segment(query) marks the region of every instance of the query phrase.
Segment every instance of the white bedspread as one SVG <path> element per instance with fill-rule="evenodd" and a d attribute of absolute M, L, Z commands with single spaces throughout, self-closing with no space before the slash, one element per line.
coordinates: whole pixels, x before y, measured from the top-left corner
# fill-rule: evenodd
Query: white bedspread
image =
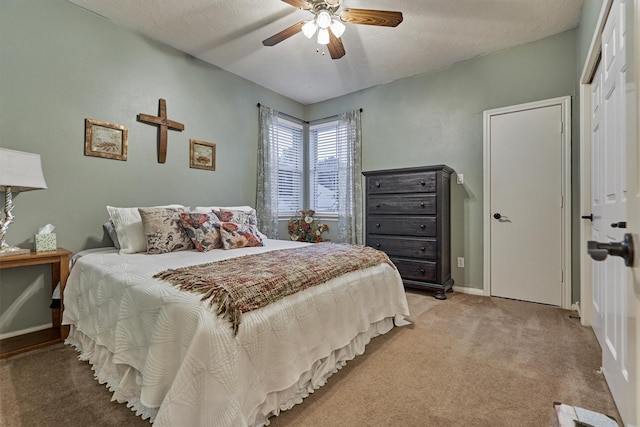
<path fill-rule="evenodd" d="M 179 290 L 168 283 L 153 279 L 152 275 L 160 271 L 253 253 L 296 246 L 301 243 L 267 240 L 264 247 L 205 252 L 187 251 L 158 255 L 135 254 L 119 255 L 116 250 L 86 255 L 77 261 L 69 276 L 64 293 L 64 324 L 72 325 L 67 343 L 77 347 L 83 359 L 91 363 L 98 379 L 114 392 L 113 399 L 127 404 L 140 415 L 155 421 L 157 426 L 251 426 L 269 424 L 268 417 L 301 402 L 311 392 L 324 384 L 327 378 L 347 361 L 364 352 L 364 347 L 372 337 L 388 332 L 394 325 L 407 324 L 403 317 L 409 315 L 404 289 L 399 274 L 386 264 L 350 273 L 321 285 L 304 290 L 258 310 L 243 314 L 238 336 L 234 337 L 230 324 L 217 316 L 197 295 Z"/>

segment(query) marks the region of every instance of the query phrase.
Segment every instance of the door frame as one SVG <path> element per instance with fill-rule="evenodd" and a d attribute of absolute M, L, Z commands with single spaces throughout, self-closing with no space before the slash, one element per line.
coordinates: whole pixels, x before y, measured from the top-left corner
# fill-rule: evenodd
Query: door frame
<path fill-rule="evenodd" d="M 491 160 L 490 121 L 493 116 L 525 110 L 560 105 L 562 109 L 562 142 L 561 151 L 562 173 L 561 193 L 562 197 L 561 204 L 561 225 L 562 229 L 561 244 L 563 276 L 561 286 L 561 308 L 570 309 L 572 305 L 571 298 L 572 283 L 571 266 L 571 135 L 571 96 L 565 96 L 555 98 L 505 107 L 484 111 L 483 166 L 484 183 L 483 188 L 484 192 L 483 199 L 483 231 L 484 237 L 483 242 L 484 264 L 484 296 L 491 296 L 491 208 L 490 204 L 491 198 Z"/>
<path fill-rule="evenodd" d="M 579 81 L 580 102 L 580 215 L 588 215 L 591 211 L 591 180 L 592 176 L 591 167 L 591 109 L 592 105 L 591 94 L 592 80 L 600 60 L 602 33 L 614 0 L 604 0 L 601 9 Z M 592 290 L 592 283 L 591 260 L 585 249 L 592 235 L 591 221 L 580 219 L 580 293 L 579 312 L 582 325 L 589 326 L 593 325 Z"/>

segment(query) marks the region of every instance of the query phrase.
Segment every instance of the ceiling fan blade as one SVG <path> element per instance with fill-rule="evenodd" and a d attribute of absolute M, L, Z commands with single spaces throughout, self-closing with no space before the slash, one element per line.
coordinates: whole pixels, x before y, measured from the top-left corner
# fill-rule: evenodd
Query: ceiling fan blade
<path fill-rule="evenodd" d="M 363 9 L 345 9 L 340 15 L 340 19 L 345 22 L 355 24 L 361 24 L 379 26 L 384 26 L 395 27 L 403 21 L 403 16 L 401 12 Z"/>
<path fill-rule="evenodd" d="M 300 32 L 302 27 L 306 21 L 302 21 L 297 23 L 274 35 L 262 41 L 263 46 L 273 46 Z"/>
<path fill-rule="evenodd" d="M 281 0 L 284 2 L 294 7 L 305 10 L 309 10 L 312 9 L 312 5 L 308 2 L 305 0 Z"/>
<path fill-rule="evenodd" d="M 328 50 L 332 59 L 338 59 L 342 57 L 346 54 L 344 47 L 340 38 L 336 37 L 330 30 L 329 33 L 330 40 L 328 46 Z"/>

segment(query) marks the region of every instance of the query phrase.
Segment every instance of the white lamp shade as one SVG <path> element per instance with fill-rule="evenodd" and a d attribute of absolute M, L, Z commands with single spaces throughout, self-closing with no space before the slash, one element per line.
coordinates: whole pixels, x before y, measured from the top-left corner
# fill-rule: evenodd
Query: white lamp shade
<path fill-rule="evenodd" d="M 46 189 L 47 187 L 42 170 L 40 154 L 30 153 L 0 148 L 0 191 L 6 191 L 6 187 L 11 187 L 11 191 L 15 193 L 39 189 Z"/>
<path fill-rule="evenodd" d="M 317 40 L 318 44 L 325 45 L 329 44 L 330 39 L 329 34 L 329 30 L 326 28 L 320 28 L 318 31 L 318 35 Z"/>
<path fill-rule="evenodd" d="M 314 34 L 317 28 L 317 23 L 316 25 L 315 20 L 311 20 L 306 23 L 302 26 L 301 30 L 306 37 L 310 39 Z"/>
<path fill-rule="evenodd" d="M 325 29 L 329 27 L 332 19 L 330 14 L 326 11 L 322 11 L 317 14 L 316 18 L 316 22 L 318 26 L 322 29 Z"/>
<path fill-rule="evenodd" d="M 342 36 L 346 28 L 344 24 L 343 24 L 339 21 L 333 18 L 330 27 L 331 30 L 336 37 L 339 38 Z"/>

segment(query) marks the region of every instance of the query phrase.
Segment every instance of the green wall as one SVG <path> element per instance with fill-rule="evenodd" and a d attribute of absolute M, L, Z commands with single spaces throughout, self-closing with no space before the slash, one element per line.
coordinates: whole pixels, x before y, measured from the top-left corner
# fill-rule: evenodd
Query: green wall
<path fill-rule="evenodd" d="M 105 206 L 143 206 L 172 203 L 188 205 L 217 205 L 255 204 L 258 125 L 258 102 L 299 117 L 304 116 L 304 106 L 255 84 L 115 25 L 109 21 L 63 0 L 1 0 L 0 5 L 0 147 L 40 153 L 48 189 L 19 194 L 14 198 L 16 220 L 9 228 L 7 241 L 11 244 L 33 249 L 33 235 L 41 225 L 50 223 L 56 226 L 58 245 L 75 252 L 88 247 L 104 246 L 106 241 L 101 226 L 108 218 Z M 49 266 L 0 271 L 0 316 L 10 308 L 16 312 L 0 323 L 0 334 L 44 324 L 50 321 L 50 285 Z M 120 161 L 84 156 L 84 118 L 91 118 L 126 126 L 129 132 L 128 161 Z M 136 122 L 137 113 L 157 114 L 159 97 L 166 99 L 169 118 L 185 124 L 184 132 L 169 131 L 166 164 L 157 163 L 157 127 Z M 188 168 L 189 138 L 217 143 L 217 170 L 213 172 Z"/>
<path fill-rule="evenodd" d="M 576 96 L 576 33 L 572 30 L 538 41 L 461 62 L 444 69 L 407 78 L 313 105 L 308 108 L 308 120 L 345 110 L 363 107 L 363 171 L 434 164 L 446 164 L 464 175 L 464 185 L 452 184 L 452 258 L 465 257 L 465 269 L 452 265 L 452 273 L 457 286 L 483 289 L 483 111 L 495 108 L 569 95 Z"/>
<path fill-rule="evenodd" d="M 466 269 L 453 268 L 456 285 L 482 289 L 482 180 L 483 110 L 567 95 L 576 96 L 576 31 L 570 31 L 542 40 L 459 63 L 450 67 L 379 86 L 307 107 L 123 28 L 63 0 L 1 0 L 0 7 L 0 147 L 40 153 L 49 189 L 21 194 L 15 198 L 16 222 L 9 227 L 8 242 L 32 248 L 34 232 L 45 223 L 55 224 L 59 245 L 74 251 L 107 243 L 100 225 L 107 220 L 105 205 L 126 206 L 180 203 L 187 205 L 222 204 L 255 204 L 258 102 L 308 121 L 363 107 L 363 170 L 446 163 L 465 176 L 465 185 L 453 185 L 453 258 L 465 256 Z M 13 307 L 16 315 L 0 323 L 0 334 L 50 322 L 48 267 L 0 271 L 0 315 Z M 126 162 L 84 156 L 84 118 L 91 118 L 124 125 L 129 129 L 129 154 Z M 156 128 L 135 121 L 136 113 L 157 113 L 158 98 L 166 98 L 169 118 L 185 124 L 185 132 L 170 131 L 166 164 L 156 162 Z M 217 143 L 217 170 L 213 172 L 188 168 L 189 138 Z"/>

